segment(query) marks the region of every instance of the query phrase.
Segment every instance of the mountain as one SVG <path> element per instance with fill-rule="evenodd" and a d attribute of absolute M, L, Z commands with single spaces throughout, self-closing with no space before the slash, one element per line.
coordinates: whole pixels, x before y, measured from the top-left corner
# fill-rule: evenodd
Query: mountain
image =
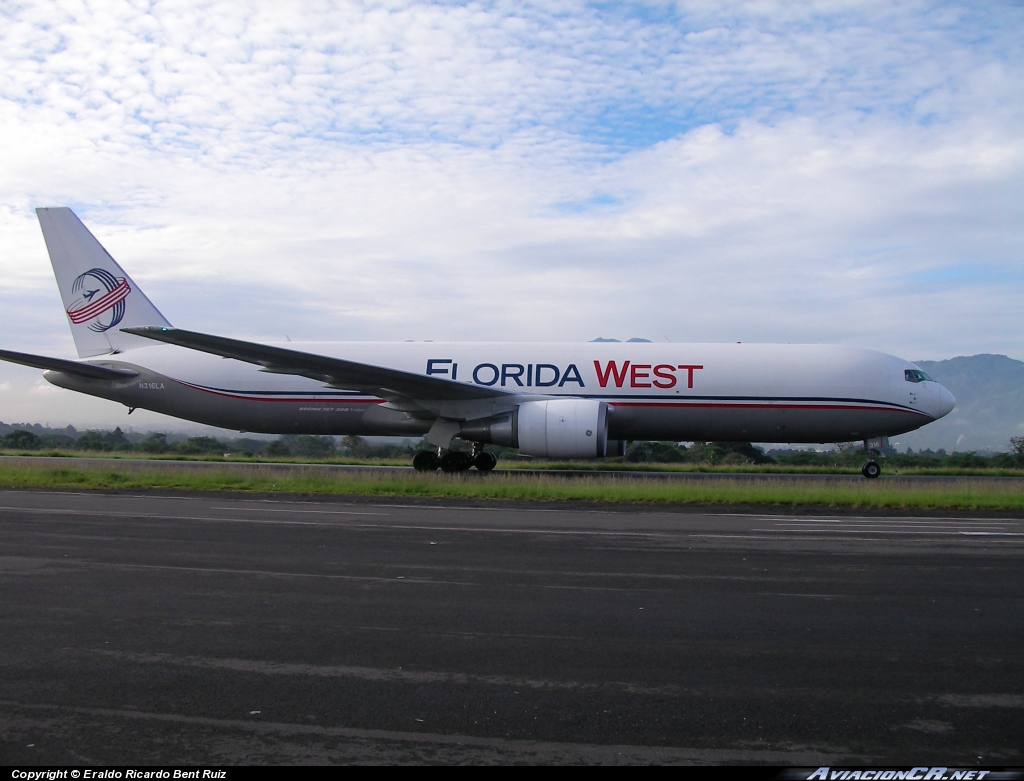
<path fill-rule="evenodd" d="M 948 416 L 917 431 L 891 438 L 894 445 L 901 452 L 910 447 L 915 450 L 944 448 L 947 452 L 988 451 L 1006 451 L 1010 449 L 1009 437 L 1024 435 L 1024 362 L 1002 355 L 983 354 L 936 361 L 916 361 L 917 365 L 954 394 L 958 405 Z"/>

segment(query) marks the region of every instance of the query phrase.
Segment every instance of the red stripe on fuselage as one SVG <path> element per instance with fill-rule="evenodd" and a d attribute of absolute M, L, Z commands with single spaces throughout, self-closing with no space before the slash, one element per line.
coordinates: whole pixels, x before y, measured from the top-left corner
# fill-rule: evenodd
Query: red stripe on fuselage
<path fill-rule="evenodd" d="M 239 392 L 216 390 L 192 384 L 185 381 L 169 378 L 174 382 L 189 388 L 213 395 L 240 400 L 259 402 L 267 402 L 316 403 L 321 404 L 325 403 L 344 404 L 379 404 L 385 401 L 376 397 L 364 398 L 346 398 L 307 396 L 296 398 L 270 398 L 259 396 L 252 396 Z"/>
<path fill-rule="evenodd" d="M 638 400 L 629 402 L 617 401 L 608 401 L 611 407 L 682 408 L 731 409 L 794 410 L 857 411 L 883 411 L 900 412 L 927 416 L 925 412 L 889 405 L 880 401 L 876 407 L 864 404 L 757 402 L 709 402 L 705 401 L 651 402 Z M 199 386 L 180 380 L 174 380 L 180 384 L 207 393 L 227 398 L 258 402 L 295 403 L 380 404 L 385 400 L 374 397 L 344 398 L 328 397 L 269 398 L 264 396 L 247 395 L 243 393 L 216 390 Z"/>
<path fill-rule="evenodd" d="M 802 404 L 771 402 L 756 403 L 714 402 L 623 402 L 609 401 L 610 406 L 617 407 L 697 408 L 734 409 L 758 409 L 773 410 L 784 409 L 817 410 L 876 411 L 889 411 L 910 413 L 928 416 L 925 412 L 889 405 L 881 401 L 878 406 L 827 403 L 817 404 Z"/>

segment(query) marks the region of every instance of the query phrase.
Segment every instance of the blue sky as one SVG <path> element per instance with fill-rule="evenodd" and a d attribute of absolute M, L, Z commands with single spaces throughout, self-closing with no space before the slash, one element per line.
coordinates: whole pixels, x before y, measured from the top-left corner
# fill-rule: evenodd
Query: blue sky
<path fill-rule="evenodd" d="M 1023 359 L 1024 289 L 1024 9 L 1018 4 L 821 2 L 645 3 L 204 3 L 160 2 L 5 3 L 0 8 L 0 313 L 3 348 L 74 356 L 33 207 L 69 204 L 175 325 L 253 339 L 587 340 L 599 336 L 700 341 L 827 342 L 873 347 L 916 360 L 989 352 Z M 33 370 L 0 365 L 0 419 L 100 425 L 123 420 L 123 409 L 49 388 Z"/>

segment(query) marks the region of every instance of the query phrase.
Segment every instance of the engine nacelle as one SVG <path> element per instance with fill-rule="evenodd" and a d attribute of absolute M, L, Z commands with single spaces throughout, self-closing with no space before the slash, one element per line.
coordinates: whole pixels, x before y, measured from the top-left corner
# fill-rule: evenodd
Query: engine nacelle
<path fill-rule="evenodd" d="M 462 424 L 460 435 L 465 440 L 491 443 L 519 448 L 521 454 L 549 458 L 600 458 L 606 455 L 609 407 L 607 403 L 583 399 L 558 399 L 522 403 L 514 412 L 484 420 L 470 421 Z"/>
<path fill-rule="evenodd" d="M 566 399 L 523 403 L 518 409 L 517 429 L 520 454 L 552 458 L 596 458 L 605 456 L 608 424 L 608 405 L 604 402 L 580 399 Z"/>

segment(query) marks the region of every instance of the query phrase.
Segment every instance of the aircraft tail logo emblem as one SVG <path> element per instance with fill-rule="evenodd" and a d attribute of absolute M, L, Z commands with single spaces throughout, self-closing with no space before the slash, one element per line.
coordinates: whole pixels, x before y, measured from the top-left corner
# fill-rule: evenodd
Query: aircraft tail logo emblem
<path fill-rule="evenodd" d="M 125 300 L 132 290 L 126 278 L 118 277 L 103 269 L 93 268 L 77 277 L 72 284 L 72 294 L 80 294 L 66 311 L 72 323 L 78 325 L 91 321 L 88 326 L 89 330 L 99 333 L 106 331 L 121 322 L 125 312 Z"/>

